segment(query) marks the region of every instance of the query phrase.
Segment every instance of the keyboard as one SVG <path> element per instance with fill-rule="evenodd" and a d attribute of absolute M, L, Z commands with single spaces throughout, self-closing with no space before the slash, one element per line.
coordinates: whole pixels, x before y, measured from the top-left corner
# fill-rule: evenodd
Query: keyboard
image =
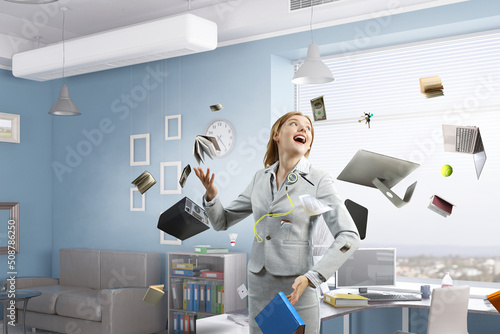
<path fill-rule="evenodd" d="M 422 300 L 422 298 L 420 294 L 405 293 L 383 293 L 379 292 L 373 293 L 368 292 L 370 293 L 365 293 L 359 294 L 362 296 L 370 299 L 369 303 L 370 302 L 396 301 L 418 301 Z"/>
<path fill-rule="evenodd" d="M 468 128 L 462 128 L 458 127 L 456 130 L 456 151 L 459 152 L 471 153 L 473 152 L 474 136 L 476 129 Z"/>

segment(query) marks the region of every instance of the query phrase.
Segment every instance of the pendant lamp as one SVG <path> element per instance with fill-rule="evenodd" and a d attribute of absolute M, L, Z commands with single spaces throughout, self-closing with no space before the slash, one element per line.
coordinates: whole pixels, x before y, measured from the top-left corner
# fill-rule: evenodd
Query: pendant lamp
<path fill-rule="evenodd" d="M 329 68 L 325 65 L 321 59 L 318 45 L 314 43 L 312 29 L 313 6 L 311 3 L 311 16 L 310 27 L 312 43 L 309 45 L 306 58 L 303 63 L 295 73 L 292 83 L 297 84 L 321 84 L 330 82 L 334 80 L 333 76 Z"/>
<path fill-rule="evenodd" d="M 61 90 L 59 99 L 55 102 L 51 109 L 50 108 L 49 114 L 59 116 L 77 116 L 81 114 L 78 108 L 72 100 L 71 100 L 68 87 L 64 84 Z M 63 81 L 64 79 L 65 55 L 64 33 L 65 25 L 65 11 L 68 9 L 65 7 L 61 7 L 60 9 L 63 13 L 62 43 L 63 49 L 63 64 L 62 68 L 63 76 Z"/>

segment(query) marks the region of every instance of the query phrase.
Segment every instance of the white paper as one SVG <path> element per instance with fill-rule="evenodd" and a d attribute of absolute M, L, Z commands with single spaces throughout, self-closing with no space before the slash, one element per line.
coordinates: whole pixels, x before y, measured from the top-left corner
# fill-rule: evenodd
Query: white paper
<path fill-rule="evenodd" d="M 318 215 L 331 210 L 333 209 L 321 202 L 321 201 L 310 195 L 300 195 L 299 198 L 305 211 L 309 216 Z"/>
<path fill-rule="evenodd" d="M 242 299 L 246 297 L 247 295 L 248 297 L 248 292 L 246 287 L 243 283 L 241 286 L 237 288 L 237 291 L 240 297 L 240 299 Z"/>

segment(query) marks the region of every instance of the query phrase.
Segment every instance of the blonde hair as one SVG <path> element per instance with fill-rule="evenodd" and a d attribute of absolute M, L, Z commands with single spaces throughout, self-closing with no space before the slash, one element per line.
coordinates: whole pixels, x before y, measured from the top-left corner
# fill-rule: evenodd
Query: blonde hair
<path fill-rule="evenodd" d="M 285 114 L 278 119 L 273 125 L 270 132 L 270 138 L 268 142 L 267 147 L 266 153 L 264 157 L 264 165 L 266 168 L 270 166 L 279 160 L 279 152 L 277 144 L 274 139 L 274 137 L 280 130 L 283 124 L 289 119 L 294 116 L 302 116 L 306 117 L 309 121 L 311 125 L 311 134 L 312 138 L 311 143 L 309 150 L 305 153 L 305 157 L 309 156 L 310 151 L 314 137 L 314 130 L 313 125 L 311 119 L 307 116 L 298 111 L 293 111 Z"/>

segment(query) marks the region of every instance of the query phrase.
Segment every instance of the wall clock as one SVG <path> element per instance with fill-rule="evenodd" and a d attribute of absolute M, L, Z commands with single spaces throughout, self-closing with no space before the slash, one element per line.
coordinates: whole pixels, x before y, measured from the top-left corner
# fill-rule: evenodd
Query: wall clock
<path fill-rule="evenodd" d="M 220 151 L 218 156 L 221 157 L 225 156 L 233 149 L 235 142 L 235 131 L 233 125 L 229 121 L 221 119 L 217 119 L 209 123 L 205 131 L 205 135 L 215 137 L 219 145 Z"/>

